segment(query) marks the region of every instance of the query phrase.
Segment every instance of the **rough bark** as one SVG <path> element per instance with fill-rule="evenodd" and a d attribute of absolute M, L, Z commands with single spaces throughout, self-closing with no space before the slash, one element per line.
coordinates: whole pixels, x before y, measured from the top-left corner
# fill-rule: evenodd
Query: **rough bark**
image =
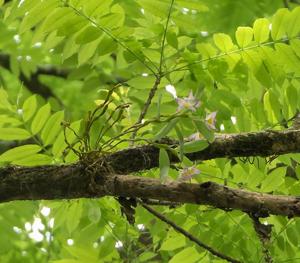
<path fill-rule="evenodd" d="M 126 175 L 122 175 L 110 174 L 100 167 L 93 167 L 92 172 L 90 166 L 86 166 L 82 164 L 76 164 L 67 166 L 44 166 L 31 168 L 13 167 L 8 167 L 0 169 L 0 202 L 4 202 L 16 200 L 62 199 L 83 198 L 81 197 L 92 198 L 107 196 L 112 196 L 135 197 L 143 199 L 151 199 L 182 203 L 187 203 L 209 205 L 226 210 L 235 209 L 255 214 L 258 217 L 268 216 L 270 214 L 287 216 L 291 217 L 296 216 L 300 216 L 300 198 L 257 193 L 239 189 L 235 189 L 217 184 L 213 182 L 206 182 L 201 184 L 181 183 L 183 182 L 162 183 L 157 179 Z"/>
<path fill-rule="evenodd" d="M 235 134 L 229 134 L 217 135 L 215 141 L 209 145 L 206 149 L 198 152 L 187 154 L 187 157 L 191 160 L 196 161 L 196 160 L 200 161 L 218 158 L 225 158 L 242 157 L 257 156 L 264 157 L 283 154 L 300 152 L 300 130 L 287 130 L 283 131 L 270 131 L 254 132 Z M 128 149 L 117 152 L 109 156 L 111 162 L 113 167 L 116 172 L 125 174 L 153 168 L 158 166 L 158 161 L 159 149 L 151 145 L 144 146 Z M 171 162 L 178 162 L 177 157 L 170 155 Z M 166 143 L 177 146 L 176 141 L 167 140 Z"/>
<path fill-rule="evenodd" d="M 135 197 L 177 203 L 189 203 L 209 205 L 223 209 L 236 209 L 255 214 L 258 218 L 269 214 L 290 216 L 300 216 L 300 199 L 296 197 L 280 196 L 257 193 L 238 189 L 234 189 L 211 182 L 199 184 L 181 183 L 173 183 L 165 184 L 156 179 L 126 175 L 130 173 L 153 168 L 158 166 L 159 149 L 151 145 L 147 145 L 120 151 L 103 157 L 92 157 L 96 154 L 87 155 L 84 162 L 62 166 L 18 167 L 13 166 L 0 168 L 0 202 L 16 200 L 62 199 L 102 197 L 107 195 L 112 196 Z M 224 135 L 218 136 L 214 142 L 205 150 L 187 155 L 193 160 L 205 160 L 220 157 L 251 156 L 267 156 L 295 152 L 299 152 L 300 146 L 300 130 L 288 130 L 280 132 L 274 132 L 268 131 L 264 132 Z M 170 156 L 173 163 L 178 161 L 175 156 Z M 175 143 L 169 140 L 169 144 Z"/>

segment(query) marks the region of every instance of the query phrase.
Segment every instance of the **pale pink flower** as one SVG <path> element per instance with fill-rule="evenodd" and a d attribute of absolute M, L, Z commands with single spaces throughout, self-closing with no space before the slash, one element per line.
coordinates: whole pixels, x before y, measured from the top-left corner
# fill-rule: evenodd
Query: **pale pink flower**
<path fill-rule="evenodd" d="M 182 181 L 190 180 L 191 179 L 196 175 L 200 174 L 200 170 L 195 167 L 196 166 L 190 166 L 192 167 L 187 167 L 183 168 L 180 172 L 179 180 Z"/>
<path fill-rule="evenodd" d="M 192 134 L 186 138 L 188 142 L 189 141 L 194 141 L 201 140 L 205 139 L 203 135 L 201 133 L 197 132 L 193 134 Z"/>
<path fill-rule="evenodd" d="M 207 124 L 208 128 L 215 130 L 216 130 L 216 116 L 217 112 L 215 112 L 217 111 L 213 112 L 207 115 L 205 120 L 206 122 L 206 126 Z"/>
<path fill-rule="evenodd" d="M 183 110 L 183 109 L 187 109 L 192 111 L 196 111 L 196 110 L 200 105 L 200 101 L 195 98 L 192 92 L 191 90 L 188 97 L 180 98 L 176 98 L 176 101 L 178 104 L 177 112 Z"/>

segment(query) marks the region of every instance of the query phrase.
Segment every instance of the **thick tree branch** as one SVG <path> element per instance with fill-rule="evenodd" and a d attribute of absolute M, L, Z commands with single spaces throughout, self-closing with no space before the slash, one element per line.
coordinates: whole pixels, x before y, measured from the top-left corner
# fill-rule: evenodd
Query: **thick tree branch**
<path fill-rule="evenodd" d="M 117 152 L 95 160 L 93 154 L 86 156 L 85 160 L 89 160 L 90 165 L 80 162 L 76 164 L 61 166 L 19 167 L 8 167 L 0 168 L 0 202 L 16 200 L 61 199 L 68 199 L 85 197 L 89 198 L 107 196 L 113 196 L 134 197 L 174 203 L 189 203 L 209 205 L 223 209 L 236 209 L 255 214 L 256 217 L 262 217 L 270 214 L 288 216 L 300 216 L 300 201 L 299 197 L 278 196 L 258 193 L 237 189 L 233 189 L 211 182 L 200 184 L 176 183 L 164 184 L 155 179 L 124 175 L 130 173 L 153 168 L 158 166 L 159 149 L 150 145 L 146 145 Z M 280 132 L 265 131 L 265 132 L 224 135 L 218 136 L 214 142 L 205 150 L 187 155 L 192 160 L 203 160 L 220 157 L 253 156 L 265 156 L 296 152 L 300 151 L 300 130 L 288 130 Z M 173 163 L 178 161 L 175 156 L 170 156 Z M 105 170 L 100 164 L 110 168 Z M 167 141 L 172 144 L 171 140 Z"/>
<path fill-rule="evenodd" d="M 198 152 L 187 154 L 188 159 L 195 161 L 199 159 L 199 161 L 217 158 L 224 158 L 258 156 L 264 157 L 283 154 L 300 152 L 300 130 L 287 130 L 283 131 L 270 131 L 254 132 L 235 134 L 229 134 L 217 135 L 215 140 L 210 146 L 203 150 Z M 143 170 L 147 170 L 158 166 L 159 149 L 151 145 L 144 146 L 128 149 L 117 152 L 109 156 L 108 159 L 112 162 L 112 166 L 117 173 L 126 174 Z M 177 146 L 177 141 L 166 140 L 164 143 Z M 177 157 L 170 155 L 171 162 L 178 162 Z"/>
<path fill-rule="evenodd" d="M 168 183 L 162 183 L 157 179 L 125 175 L 115 175 L 107 173 L 102 167 L 97 167 L 87 166 L 79 163 L 66 166 L 44 166 L 28 168 L 20 167 L 8 167 L 0 169 L 0 202 L 4 202 L 16 200 L 64 199 L 81 198 L 93 198 L 107 196 L 114 196 L 133 197 L 145 199 L 153 199 L 163 201 L 209 205 L 226 210 L 235 209 L 254 214 L 258 217 L 268 216 L 270 214 L 287 216 L 291 217 L 296 216 L 300 216 L 300 198 L 294 197 L 265 194 L 238 189 L 234 189 L 211 182 L 199 184 L 182 183 L 178 182 Z"/>

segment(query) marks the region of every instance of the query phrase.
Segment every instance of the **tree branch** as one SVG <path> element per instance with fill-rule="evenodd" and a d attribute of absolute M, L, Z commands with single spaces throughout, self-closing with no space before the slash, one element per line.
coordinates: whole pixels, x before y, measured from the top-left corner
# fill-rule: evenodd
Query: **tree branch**
<path fill-rule="evenodd" d="M 182 203 L 190 203 L 204 205 L 208 205 L 222 209 L 227 210 L 235 209 L 254 214 L 258 217 L 264 217 L 270 214 L 287 216 L 289 217 L 300 216 L 300 198 L 286 196 L 257 193 L 239 189 L 235 189 L 220 185 L 213 182 L 208 182 L 200 184 L 194 184 L 178 182 L 166 183 L 162 183 L 157 179 L 125 175 L 121 175 L 109 174 L 103 167 L 98 164 L 94 167 L 80 163 L 64 166 L 16 167 L 6 167 L 0 169 L 0 202 L 4 202 L 16 200 L 66 199 L 81 198 L 93 198 L 107 196 L 115 196 L 130 197 Z"/>
<path fill-rule="evenodd" d="M 201 151 L 192 153 L 185 155 L 192 161 L 200 161 L 218 158 L 224 158 L 258 156 L 263 157 L 300 152 L 300 130 L 286 130 L 284 131 L 270 131 L 254 132 L 235 134 L 223 134 L 217 135 L 215 140 L 205 149 Z M 117 173 L 126 174 L 143 170 L 147 170 L 158 166 L 159 153 L 159 149 L 152 145 L 146 145 L 138 147 L 127 149 L 114 153 L 108 157 L 113 167 Z M 177 146 L 178 141 L 166 140 L 162 142 L 170 145 Z M 179 161 L 177 157 L 170 154 L 170 158 L 171 162 L 177 162 Z"/>
<path fill-rule="evenodd" d="M 8 167 L 0 168 L 0 202 L 16 200 L 62 199 L 103 197 L 107 195 L 149 199 L 160 201 L 176 203 L 190 203 L 208 205 L 226 210 L 231 209 L 236 209 L 251 213 L 258 217 L 268 216 L 270 214 L 288 216 L 300 216 L 300 198 L 295 197 L 271 195 L 230 188 L 211 182 L 199 184 L 192 184 L 175 182 L 162 184 L 159 180 L 126 175 L 121 175 L 158 167 L 159 149 L 151 145 L 147 145 L 124 150 L 96 159 L 92 155 L 87 155 L 85 159 L 89 161 L 90 165 L 80 162 L 75 164 L 62 166 L 18 167 Z M 202 151 L 186 155 L 192 160 L 204 160 L 221 157 L 252 156 L 265 156 L 296 152 L 300 151 L 300 130 L 287 130 L 275 132 L 269 131 L 252 133 L 221 135 L 207 148 Z M 179 162 L 176 156 L 170 156 L 171 162 Z M 109 173 L 102 167 L 104 162 L 109 169 Z M 169 140 L 170 144 L 176 143 Z"/>

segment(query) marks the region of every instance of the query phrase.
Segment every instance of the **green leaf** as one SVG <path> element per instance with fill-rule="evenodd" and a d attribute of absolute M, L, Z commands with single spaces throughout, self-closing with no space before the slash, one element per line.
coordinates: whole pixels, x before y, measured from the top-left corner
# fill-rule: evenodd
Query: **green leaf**
<path fill-rule="evenodd" d="M 99 43 L 97 51 L 98 51 L 98 55 L 101 56 L 111 53 L 117 49 L 117 42 L 115 41 L 110 37 L 108 37 L 104 35 L 100 43 Z"/>
<path fill-rule="evenodd" d="M 272 25 L 271 34 L 273 40 L 278 40 L 282 38 L 285 34 L 287 27 L 288 20 L 287 20 L 289 12 L 287 9 L 279 9 L 273 17 L 272 21 Z"/>
<path fill-rule="evenodd" d="M 281 108 L 282 108 L 277 96 L 275 95 L 271 89 L 265 93 L 263 100 L 264 98 L 264 105 L 269 117 L 270 122 L 274 122 L 274 120 L 279 121 L 282 119 Z"/>
<path fill-rule="evenodd" d="M 64 117 L 64 112 L 62 111 L 58 111 L 60 112 L 57 112 L 50 117 L 42 131 L 41 136 L 42 139 L 44 143 L 44 145 L 47 145 L 52 144 L 60 130 L 62 130 L 61 125 L 61 123 Z"/>
<path fill-rule="evenodd" d="M 99 44 L 100 40 L 101 39 L 97 39 L 93 41 L 87 44 L 86 44 L 80 48 L 78 55 L 78 64 L 79 66 L 85 63 L 94 55 L 97 48 Z"/>
<path fill-rule="evenodd" d="M 236 35 L 236 39 L 239 46 L 243 48 L 249 45 L 251 42 L 253 38 L 253 29 L 250 27 L 238 27 L 238 28 L 235 34 Z"/>
<path fill-rule="evenodd" d="M 75 39 L 75 43 L 80 44 L 86 44 L 93 41 L 97 39 L 102 35 L 102 31 L 95 27 L 96 26 L 91 26 L 89 25 L 81 31 L 77 36 Z"/>
<path fill-rule="evenodd" d="M 101 217 L 101 210 L 99 206 L 94 205 L 90 207 L 88 211 L 88 217 L 90 221 L 94 223 L 98 223 L 100 221 Z"/>
<path fill-rule="evenodd" d="M 193 247 L 189 247 L 182 250 L 174 256 L 172 258 L 169 262 L 170 263 L 183 263 L 181 262 L 190 263 L 199 262 L 199 259 L 202 257 L 200 253 Z"/>
<path fill-rule="evenodd" d="M 51 263 L 79 263 L 83 262 L 81 260 L 71 259 L 60 259 L 58 260 L 51 260 Z"/>
<path fill-rule="evenodd" d="M 99 222 L 98 224 L 94 223 L 90 223 L 85 227 L 80 229 L 80 231 L 79 235 L 76 236 L 76 241 L 74 241 L 80 245 L 85 245 L 90 243 L 90 244 L 99 238 L 101 234 L 99 230 Z"/>
<path fill-rule="evenodd" d="M 296 247 L 298 246 L 298 233 L 295 228 L 291 227 L 288 227 L 286 230 L 286 234 L 290 242 Z"/>
<path fill-rule="evenodd" d="M 298 92 L 296 88 L 292 85 L 288 85 L 286 89 L 286 95 L 288 102 L 288 106 L 290 107 L 291 111 L 291 115 L 294 115 L 296 112 L 298 108 Z"/>
<path fill-rule="evenodd" d="M 179 127 L 176 124 L 175 129 L 179 142 L 179 148 L 180 156 L 180 160 L 183 160 L 184 154 L 183 148 L 184 142 L 184 138 Z"/>
<path fill-rule="evenodd" d="M 210 143 L 214 141 L 214 132 L 210 129 L 208 127 L 205 123 L 204 121 L 196 120 L 194 120 L 195 126 L 196 124 L 197 129 L 204 138 L 208 140 L 209 143 L 210 141 Z"/>
<path fill-rule="evenodd" d="M 22 108 L 23 112 L 23 118 L 24 122 L 26 122 L 31 119 L 31 118 L 35 112 L 37 107 L 37 104 L 36 95 L 32 95 L 25 101 Z"/>
<path fill-rule="evenodd" d="M 211 44 L 207 43 L 199 43 L 195 45 L 197 46 L 196 47 L 200 54 L 202 55 L 203 59 L 211 58 L 212 57 L 216 56 L 217 52 L 217 51 Z"/>
<path fill-rule="evenodd" d="M 200 12 L 209 11 L 209 10 L 208 6 L 203 3 L 199 2 L 197 1 L 199 0 L 194 1 L 192 0 L 186 1 L 188 0 L 176 0 L 177 4 L 184 8 L 187 8 L 192 10 L 196 10 Z"/>
<path fill-rule="evenodd" d="M 256 73 L 260 68 L 262 63 L 262 59 L 259 53 L 255 50 L 243 50 L 245 51 L 241 52 L 242 58 L 245 63 L 249 68 L 251 70 Z"/>
<path fill-rule="evenodd" d="M 25 158 L 38 152 L 42 149 L 41 148 L 39 145 L 32 144 L 28 144 L 28 145 L 19 146 L 11 149 L 7 151 L 0 155 L 0 162 L 9 162 L 24 158 Z"/>
<path fill-rule="evenodd" d="M 171 237 L 165 240 L 162 244 L 160 248 L 160 250 L 171 251 L 173 251 L 177 249 L 185 246 L 186 244 L 185 238 L 183 236 L 179 235 L 175 235 L 174 237 Z"/>
<path fill-rule="evenodd" d="M 177 35 L 173 32 L 167 32 L 166 36 L 167 42 L 170 45 L 176 49 L 178 48 L 178 44 Z"/>
<path fill-rule="evenodd" d="M 279 61 L 279 64 L 282 64 L 287 72 L 295 72 L 299 74 L 300 76 L 300 58 L 294 53 L 293 49 L 289 45 L 281 43 L 278 43 L 274 45 L 277 52 L 277 54 L 276 54 Z"/>
<path fill-rule="evenodd" d="M 33 27 L 43 20 L 43 19 L 49 15 L 49 11 L 50 13 L 56 5 L 57 7 L 57 1 L 55 0 L 49 0 L 45 1 L 42 1 L 38 3 L 32 8 L 30 10 L 27 14 L 27 15 L 23 17 L 19 30 L 20 34 L 21 34 L 25 32 Z"/>
<path fill-rule="evenodd" d="M 300 56 L 300 40 L 298 39 L 294 39 L 290 41 L 291 46 L 293 50 L 297 55 L 299 58 Z"/>
<path fill-rule="evenodd" d="M 270 29 L 269 30 L 270 24 L 269 20 L 265 18 L 262 18 L 260 19 L 255 20 L 253 27 L 253 32 L 255 41 L 259 43 L 262 43 L 268 40 L 269 39 L 269 35 Z"/>
<path fill-rule="evenodd" d="M 5 90 L 2 88 L 0 88 L 0 109 L 4 109 L 11 110 L 11 105 L 8 100 L 8 95 L 6 91 L 7 90 Z"/>
<path fill-rule="evenodd" d="M 24 140 L 29 138 L 32 136 L 27 130 L 19 128 L 0 128 L 0 140 Z"/>
<path fill-rule="evenodd" d="M 298 35 L 300 32 L 300 7 L 295 7 L 290 13 L 288 17 L 287 26 L 288 24 L 286 31 L 288 36 L 291 38 L 298 36 Z"/>
<path fill-rule="evenodd" d="M 173 119 L 167 124 L 154 136 L 154 140 L 156 141 L 159 140 L 165 136 L 174 128 L 176 124 L 179 120 L 179 118 L 175 118 Z"/>
<path fill-rule="evenodd" d="M 31 126 L 31 130 L 33 135 L 37 134 L 43 127 L 47 120 L 50 114 L 50 109 L 51 111 L 50 105 L 48 102 L 47 104 L 43 106 L 39 109 L 32 122 Z"/>
<path fill-rule="evenodd" d="M 140 0 L 139 3 L 144 10 L 152 15 L 164 18 L 167 16 L 169 8 L 169 3 L 163 2 L 164 1 L 152 0 Z"/>
<path fill-rule="evenodd" d="M 67 146 L 65 142 L 64 132 L 62 131 L 54 143 L 52 149 L 53 156 L 58 157 L 59 157 L 62 155 L 63 151 Z M 67 128 L 66 131 L 66 135 L 68 143 L 73 143 L 76 138 L 76 135 L 73 133 L 75 132 L 78 134 L 80 128 L 81 122 L 81 120 L 73 122 L 70 126 L 71 130 Z"/>
<path fill-rule="evenodd" d="M 159 162 L 160 174 L 160 178 L 161 180 L 165 180 L 168 176 L 170 164 L 170 162 L 168 154 L 166 150 L 162 148 L 160 148 L 159 155 Z"/>
<path fill-rule="evenodd" d="M 61 7 L 59 8 L 51 9 L 51 11 L 49 14 L 49 10 L 47 16 L 42 25 L 41 28 L 43 32 L 49 32 L 54 31 L 63 26 L 64 22 L 73 18 L 74 18 L 75 14 L 70 8 L 66 7 Z"/>
<path fill-rule="evenodd" d="M 183 149 L 184 153 L 190 153 L 197 152 L 203 150 L 209 146 L 209 143 L 205 140 L 196 140 L 198 141 L 193 141 L 185 143 L 184 142 Z"/>
<path fill-rule="evenodd" d="M 127 84 L 136 89 L 142 89 L 140 90 L 151 89 L 153 85 L 153 84 L 155 81 L 155 77 L 151 76 L 143 77 L 145 76 L 141 76 L 130 79 L 127 83 Z"/>
<path fill-rule="evenodd" d="M 52 164 L 52 159 L 50 156 L 43 154 L 33 154 L 35 155 L 28 156 L 28 157 L 17 160 L 13 160 L 12 163 L 12 164 L 16 165 L 25 166 L 30 166 L 47 165 Z"/>
<path fill-rule="evenodd" d="M 19 126 L 23 124 L 23 122 L 16 118 L 8 117 L 10 116 L 6 115 L 2 114 L 4 115 L 0 115 L 0 127 L 4 127 L 8 125 L 10 126 L 8 127 L 15 127 Z"/>
<path fill-rule="evenodd" d="M 74 201 L 69 207 L 67 211 L 66 212 L 68 215 L 66 222 L 67 228 L 70 234 L 76 229 L 79 224 L 82 213 L 82 201 Z"/>
<path fill-rule="evenodd" d="M 138 257 L 139 262 L 152 262 L 149 260 L 157 255 L 158 254 L 148 251 L 146 251 L 139 255 L 139 259 Z"/>
<path fill-rule="evenodd" d="M 276 169 L 275 169 L 269 174 L 266 177 L 262 182 L 261 185 L 261 189 L 264 193 L 265 192 L 275 191 L 280 185 L 284 183 L 284 178 L 286 171 L 286 167 L 281 167 Z"/>
<path fill-rule="evenodd" d="M 214 34 L 213 37 L 214 41 L 216 45 L 220 50 L 224 52 L 228 52 L 235 48 L 232 41 L 229 35 L 228 35 L 221 33 L 217 33 L 219 34 Z"/>
<path fill-rule="evenodd" d="M 114 29 L 123 25 L 124 21 L 124 12 L 121 6 L 117 4 L 115 5 L 114 5 L 112 9 L 114 8 L 116 8 L 118 9 L 116 13 L 110 13 L 106 15 L 101 17 L 98 21 L 98 22 L 101 26 L 105 28 L 109 28 L 110 30 Z M 114 10 L 110 10 L 112 11 Z"/>

